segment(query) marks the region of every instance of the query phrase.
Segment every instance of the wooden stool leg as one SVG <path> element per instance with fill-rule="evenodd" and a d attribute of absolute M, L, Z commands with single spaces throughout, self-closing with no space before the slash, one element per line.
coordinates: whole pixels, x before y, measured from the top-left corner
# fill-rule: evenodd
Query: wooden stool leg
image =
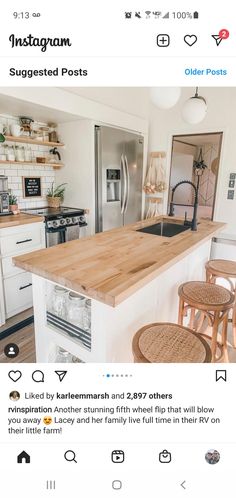
<path fill-rule="evenodd" d="M 236 347 L 236 304 L 235 304 L 233 309 L 232 318 L 232 325 L 233 341 L 233 345 L 235 349 Z"/>
<path fill-rule="evenodd" d="M 197 321 L 195 329 L 195 332 L 200 332 L 201 328 L 202 328 L 205 317 L 204 312 L 200 311 L 200 315 Z"/>
<path fill-rule="evenodd" d="M 211 280 L 211 274 L 209 270 L 207 268 L 206 271 L 206 282 L 210 282 Z"/>
<path fill-rule="evenodd" d="M 191 308 L 190 317 L 189 328 L 194 329 L 195 313 L 195 308 Z"/>
<path fill-rule="evenodd" d="M 211 350 L 212 352 L 212 363 L 215 363 L 216 361 L 217 342 L 218 330 L 219 326 L 220 312 L 216 311 L 214 314 L 214 320 L 212 330 Z"/>
<path fill-rule="evenodd" d="M 184 303 L 183 299 L 180 298 L 179 301 L 179 306 L 178 323 L 179 325 L 183 325 L 184 309 Z"/>
<path fill-rule="evenodd" d="M 228 312 L 226 312 L 223 320 L 222 335 L 222 345 L 224 362 L 229 362 L 228 351 L 227 342 L 227 338 L 228 320 Z"/>
<path fill-rule="evenodd" d="M 208 269 L 206 269 L 206 282 L 210 283 L 214 283 L 215 285 L 216 281 L 216 276 L 212 274 L 212 272 Z"/>

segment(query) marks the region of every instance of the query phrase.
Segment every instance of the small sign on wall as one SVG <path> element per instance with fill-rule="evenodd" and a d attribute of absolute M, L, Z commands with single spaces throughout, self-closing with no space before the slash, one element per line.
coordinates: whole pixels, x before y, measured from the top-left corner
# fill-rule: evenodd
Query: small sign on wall
<path fill-rule="evenodd" d="M 42 196 L 41 191 L 41 177 L 23 177 L 23 197 L 26 198 L 36 197 L 40 197 Z"/>

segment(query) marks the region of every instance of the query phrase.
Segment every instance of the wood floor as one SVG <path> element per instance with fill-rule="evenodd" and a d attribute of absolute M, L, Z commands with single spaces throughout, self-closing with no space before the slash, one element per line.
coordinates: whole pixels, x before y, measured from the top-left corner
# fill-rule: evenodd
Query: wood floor
<path fill-rule="evenodd" d="M 31 324 L 5 338 L 0 340 L 0 363 L 36 363 L 35 352 L 34 326 L 35 325 Z M 4 326 L 0 327 L 0 333 L 5 331 L 7 328 L 11 327 L 20 321 L 25 319 L 33 315 L 33 308 L 15 316 L 8 320 Z M 20 350 L 19 354 L 15 359 L 5 357 L 4 350 L 5 346 L 10 343 L 14 343 L 17 344 Z"/>

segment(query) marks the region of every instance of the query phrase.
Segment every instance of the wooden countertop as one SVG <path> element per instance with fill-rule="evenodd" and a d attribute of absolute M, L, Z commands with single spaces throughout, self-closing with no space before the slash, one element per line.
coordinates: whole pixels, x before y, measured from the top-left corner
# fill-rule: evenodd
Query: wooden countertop
<path fill-rule="evenodd" d="M 6 228 L 18 226 L 26 224 L 35 223 L 44 221 L 44 218 L 40 216 L 30 215 L 31 214 L 19 213 L 21 214 L 13 215 L 0 216 L 0 229 L 2 228 Z"/>
<path fill-rule="evenodd" d="M 123 228 L 115 229 L 88 237 L 16 257 L 13 260 L 16 265 L 21 268 L 107 304 L 111 306 L 116 306 L 172 265 L 223 229 L 226 224 L 201 220 L 196 232 L 189 230 L 170 238 L 143 233 L 136 230 L 160 221 L 164 219 L 173 223 L 184 222 L 178 218 L 173 218 L 158 216 Z"/>

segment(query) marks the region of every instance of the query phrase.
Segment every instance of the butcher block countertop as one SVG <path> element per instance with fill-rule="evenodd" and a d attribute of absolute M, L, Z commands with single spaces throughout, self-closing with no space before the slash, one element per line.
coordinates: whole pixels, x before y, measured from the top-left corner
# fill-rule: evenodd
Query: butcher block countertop
<path fill-rule="evenodd" d="M 40 222 L 44 221 L 44 217 L 36 216 L 28 214 L 20 213 L 21 214 L 12 215 L 8 215 L 0 216 L 0 229 L 2 228 L 6 228 L 18 226 L 27 224 Z"/>
<path fill-rule="evenodd" d="M 196 232 L 189 230 L 170 238 L 147 234 L 135 231 L 163 220 L 173 223 L 183 223 L 182 219 L 159 216 L 135 224 L 97 234 L 93 236 L 70 242 L 16 257 L 12 260 L 16 266 L 54 282 L 114 307 L 119 304 L 163 272 L 224 228 L 225 224 L 201 219 Z"/>

